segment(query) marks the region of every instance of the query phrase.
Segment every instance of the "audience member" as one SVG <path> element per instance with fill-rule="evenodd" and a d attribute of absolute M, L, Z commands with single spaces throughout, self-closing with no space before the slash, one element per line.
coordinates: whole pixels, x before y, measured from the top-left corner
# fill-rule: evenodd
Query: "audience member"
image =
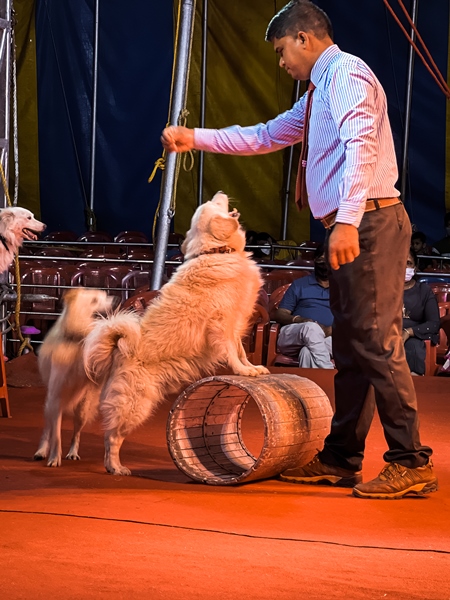
<path fill-rule="evenodd" d="M 330 369 L 335 368 L 332 361 L 331 330 L 333 319 L 330 308 L 328 274 L 324 254 L 324 249 L 321 245 L 316 251 L 314 261 L 314 273 L 296 280 L 290 285 L 275 314 L 275 320 L 282 325 L 278 339 L 278 350 L 285 355 L 298 357 L 300 367 L 307 368 L 321 368 Z"/>
<path fill-rule="evenodd" d="M 411 248 L 415 251 L 416 255 L 421 255 L 430 256 L 433 254 L 437 257 L 437 252 L 433 253 L 433 249 L 426 243 L 427 239 L 425 234 L 421 231 L 417 231 L 412 234 L 411 239 Z M 419 270 L 423 270 L 429 267 L 433 266 L 433 260 L 430 258 L 421 257 L 423 258 L 418 258 L 418 263 L 417 267 Z"/>
<path fill-rule="evenodd" d="M 444 222 L 446 231 L 446 237 L 443 238 L 434 245 L 434 249 L 442 256 L 450 256 L 450 212 L 447 212 L 445 216 Z"/>
<path fill-rule="evenodd" d="M 437 299 L 429 285 L 424 282 L 418 282 L 415 278 L 417 267 L 417 256 L 412 248 L 407 259 L 405 277 L 403 315 L 403 338 L 407 362 L 412 375 L 424 375 L 426 350 L 424 340 L 430 340 L 434 345 L 439 342 L 440 317 Z"/>

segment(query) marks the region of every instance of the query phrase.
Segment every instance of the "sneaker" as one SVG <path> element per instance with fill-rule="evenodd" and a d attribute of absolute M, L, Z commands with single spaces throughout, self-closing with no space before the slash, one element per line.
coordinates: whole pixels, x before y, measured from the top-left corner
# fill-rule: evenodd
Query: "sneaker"
<path fill-rule="evenodd" d="M 302 467 L 289 469 L 280 474 L 279 478 L 283 481 L 294 483 L 306 484 L 329 485 L 339 487 L 352 487 L 361 482 L 362 478 L 361 471 L 356 472 L 338 467 L 322 463 L 317 454 L 312 461 Z"/>
<path fill-rule="evenodd" d="M 433 465 L 431 459 L 426 466 L 415 468 L 409 468 L 394 462 L 386 464 L 378 476 L 378 477 L 364 484 L 360 483 L 353 488 L 353 495 L 360 498 L 391 499 L 399 499 L 408 494 L 424 495 L 428 493 L 437 491 L 438 487 L 438 482 L 433 472 Z"/>

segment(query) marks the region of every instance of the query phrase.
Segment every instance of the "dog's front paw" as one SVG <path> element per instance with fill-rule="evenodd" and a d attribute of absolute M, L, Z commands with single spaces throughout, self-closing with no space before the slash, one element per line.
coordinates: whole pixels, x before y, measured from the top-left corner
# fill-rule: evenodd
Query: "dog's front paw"
<path fill-rule="evenodd" d="M 80 460 L 80 457 L 78 453 L 76 452 L 69 452 L 66 456 L 65 458 L 68 460 Z"/>
<path fill-rule="evenodd" d="M 58 457 L 49 458 L 47 465 L 49 467 L 57 467 L 61 466 L 61 458 L 60 456 L 56 456 Z"/>
<path fill-rule="evenodd" d="M 122 465 L 120 465 L 116 467 L 111 466 L 107 466 L 106 469 L 108 473 L 115 475 L 127 476 L 131 475 L 131 470 L 126 467 Z"/>
<path fill-rule="evenodd" d="M 255 366 L 251 365 L 253 366 L 243 366 L 237 370 L 236 370 L 235 374 L 243 376 L 256 377 L 262 374 L 266 374 L 266 371 L 263 373 L 258 370 L 262 367 Z"/>
<path fill-rule="evenodd" d="M 257 369 L 258 373 L 258 375 L 266 375 L 270 374 L 270 372 L 267 368 L 262 365 L 255 365 L 255 369 Z"/>

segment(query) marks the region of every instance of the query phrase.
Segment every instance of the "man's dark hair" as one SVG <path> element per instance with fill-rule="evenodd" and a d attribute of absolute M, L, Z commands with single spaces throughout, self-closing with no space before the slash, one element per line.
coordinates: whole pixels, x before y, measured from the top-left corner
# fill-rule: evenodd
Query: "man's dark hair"
<path fill-rule="evenodd" d="M 412 233 L 411 240 L 419 239 L 423 244 L 425 244 L 427 239 L 425 234 L 423 232 L 419 231 Z"/>
<path fill-rule="evenodd" d="M 312 32 L 318 39 L 322 39 L 327 35 L 333 40 L 333 30 L 331 22 L 327 14 L 316 5 L 308 0 L 291 0 L 288 4 L 281 9 L 272 19 L 269 24 L 266 33 L 266 40 L 271 42 L 275 39 L 280 39 L 288 35 L 295 37 L 299 31 Z"/>

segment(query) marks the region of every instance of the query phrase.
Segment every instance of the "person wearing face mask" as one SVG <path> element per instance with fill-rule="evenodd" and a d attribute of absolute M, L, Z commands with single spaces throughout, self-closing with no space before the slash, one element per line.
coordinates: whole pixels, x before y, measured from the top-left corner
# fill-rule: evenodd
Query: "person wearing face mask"
<path fill-rule="evenodd" d="M 286 292 L 275 314 L 275 320 L 282 325 L 278 339 L 278 348 L 281 353 L 289 356 L 298 357 L 300 368 L 321 368 L 330 369 L 335 368 L 332 361 L 331 330 L 333 318 L 330 308 L 328 270 L 324 255 L 324 249 L 321 245 L 315 252 L 314 265 L 314 273 L 296 280 L 291 285 Z"/>
<path fill-rule="evenodd" d="M 405 276 L 403 314 L 403 338 L 405 349 L 406 359 L 412 375 L 425 375 L 425 358 L 426 352 L 424 340 L 430 340 L 435 346 L 439 341 L 440 317 L 437 299 L 429 285 L 424 282 L 418 282 L 415 278 L 417 267 L 417 256 L 412 248 L 407 259 Z"/>
<path fill-rule="evenodd" d="M 446 236 L 440 240 L 434 245 L 433 249 L 441 255 L 444 256 L 450 256 L 450 212 L 446 212 L 444 223 L 445 224 Z"/>

